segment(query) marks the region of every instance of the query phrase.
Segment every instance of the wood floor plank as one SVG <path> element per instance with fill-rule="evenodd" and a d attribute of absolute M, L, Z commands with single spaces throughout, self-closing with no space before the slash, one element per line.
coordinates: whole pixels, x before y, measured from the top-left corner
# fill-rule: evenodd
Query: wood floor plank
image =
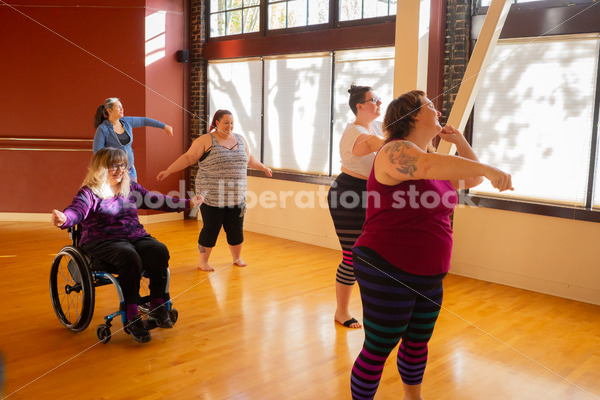
<path fill-rule="evenodd" d="M 224 236 L 220 236 L 211 258 L 215 273 L 198 272 L 196 242 L 201 223 L 194 221 L 176 221 L 147 225 L 148 231 L 168 245 L 171 255 L 171 295 L 180 318 L 172 330 L 153 330 L 150 344 L 137 344 L 114 323 L 112 341 L 106 345 L 97 341 L 95 329 L 118 305 L 113 286 L 97 288 L 97 304 L 91 326 L 81 333 L 70 332 L 61 325 L 54 314 L 50 300 L 48 280 L 52 258 L 69 240 L 66 233 L 42 223 L 0 223 L 0 291 L 4 300 L 3 321 L 0 330 L 0 348 L 6 363 L 6 379 L 3 395 L 11 399 L 199 399 L 204 400 L 349 399 L 350 370 L 364 339 L 364 331 L 346 329 L 332 321 L 335 307 L 335 270 L 342 252 L 247 232 L 242 256 L 249 263 L 247 268 L 233 267 Z M 484 399 L 489 400 L 523 399 L 578 400 L 600 399 L 600 307 L 485 282 L 449 275 L 445 282 L 444 306 L 430 346 L 430 357 L 422 391 L 426 400 Z M 388 358 L 376 400 L 402 399 L 402 385 L 395 367 L 395 352 Z M 360 320 L 360 301 L 357 287 L 352 298 L 351 311 Z"/>

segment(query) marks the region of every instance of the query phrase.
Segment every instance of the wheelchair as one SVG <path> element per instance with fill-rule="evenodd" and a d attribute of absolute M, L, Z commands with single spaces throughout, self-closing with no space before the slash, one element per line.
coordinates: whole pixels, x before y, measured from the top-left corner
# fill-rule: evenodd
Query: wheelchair
<path fill-rule="evenodd" d="M 63 247 L 55 257 L 53 261 L 50 273 L 50 289 L 53 308 L 60 322 L 68 329 L 74 332 L 81 332 L 89 326 L 93 316 L 95 304 L 95 288 L 112 284 L 116 289 L 120 302 L 119 310 L 104 317 L 104 323 L 99 325 L 96 332 L 100 342 L 107 343 L 111 340 L 112 319 L 120 315 L 125 332 L 129 334 L 127 327 L 124 297 L 117 279 L 113 274 L 103 271 L 94 270 L 91 257 L 78 247 L 78 243 L 81 236 L 80 226 L 67 229 L 73 244 Z M 141 313 L 146 314 L 150 311 L 149 279 L 143 271 L 139 290 L 145 295 L 140 295 L 138 302 L 138 308 Z M 165 294 L 165 306 L 173 323 L 178 320 L 178 311 L 172 307 L 172 302 L 169 297 L 169 290 L 170 274 L 167 268 L 167 280 Z M 155 325 L 146 321 L 148 329 L 155 329 Z"/>

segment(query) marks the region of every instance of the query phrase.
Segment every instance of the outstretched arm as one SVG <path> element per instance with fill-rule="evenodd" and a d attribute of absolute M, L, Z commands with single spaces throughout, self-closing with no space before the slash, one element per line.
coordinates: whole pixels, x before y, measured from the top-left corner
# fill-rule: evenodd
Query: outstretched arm
<path fill-rule="evenodd" d="M 272 177 L 272 171 L 271 169 L 267 167 L 259 161 L 252 155 L 249 152 L 248 146 L 247 143 L 244 138 L 240 136 L 244 144 L 245 150 L 248 157 L 248 167 L 259 170 L 264 172 L 267 177 Z"/>
<path fill-rule="evenodd" d="M 204 135 L 194 140 L 188 151 L 175 160 L 166 170 L 160 172 L 157 176 L 157 180 L 161 181 L 168 177 L 172 173 L 182 170 L 195 163 L 200 159 L 210 145 L 211 141 L 210 135 Z"/>
<path fill-rule="evenodd" d="M 501 191 L 513 189 L 510 175 L 492 166 L 461 157 L 431 153 L 427 153 L 408 141 L 398 140 L 386 144 L 376 158 L 376 169 L 381 171 L 375 174 L 379 182 L 387 184 L 394 184 L 408 180 L 431 179 L 456 181 L 483 176 L 489 180 L 495 188 Z"/>

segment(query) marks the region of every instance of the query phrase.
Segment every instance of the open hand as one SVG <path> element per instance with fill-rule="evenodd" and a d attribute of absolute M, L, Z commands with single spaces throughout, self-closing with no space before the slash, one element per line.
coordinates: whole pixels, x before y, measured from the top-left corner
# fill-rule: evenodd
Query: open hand
<path fill-rule="evenodd" d="M 164 129 L 167 135 L 169 136 L 173 136 L 173 130 L 172 126 L 168 125 L 165 125 Z"/>
<path fill-rule="evenodd" d="M 159 173 L 156 178 L 158 180 L 156 181 L 161 181 L 167 178 L 170 174 L 166 171 L 167 170 L 159 172 Z"/>
<path fill-rule="evenodd" d="M 191 202 L 194 207 L 201 205 L 204 201 L 204 200 L 203 196 L 199 195 L 197 195 L 191 199 Z"/>
<path fill-rule="evenodd" d="M 54 209 L 52 212 L 51 217 L 51 221 L 53 225 L 59 227 L 63 225 L 66 221 L 66 217 L 65 214 L 58 210 Z"/>

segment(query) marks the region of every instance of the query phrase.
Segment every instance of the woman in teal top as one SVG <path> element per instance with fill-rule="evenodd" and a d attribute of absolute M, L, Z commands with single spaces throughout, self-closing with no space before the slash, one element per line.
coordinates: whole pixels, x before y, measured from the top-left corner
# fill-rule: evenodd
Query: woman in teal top
<path fill-rule="evenodd" d="M 93 150 L 94 154 L 101 149 L 106 147 L 119 148 L 126 152 L 128 160 L 128 172 L 130 177 L 133 181 L 137 181 L 137 175 L 134 163 L 134 158 L 132 146 L 133 138 L 132 128 L 147 126 L 164 129 L 168 136 L 173 136 L 173 131 L 172 127 L 161 122 L 153 119 L 142 117 L 124 117 L 124 110 L 119 98 L 107 98 L 104 103 L 98 107 L 94 119 L 94 126 L 96 130 L 93 143 Z"/>

